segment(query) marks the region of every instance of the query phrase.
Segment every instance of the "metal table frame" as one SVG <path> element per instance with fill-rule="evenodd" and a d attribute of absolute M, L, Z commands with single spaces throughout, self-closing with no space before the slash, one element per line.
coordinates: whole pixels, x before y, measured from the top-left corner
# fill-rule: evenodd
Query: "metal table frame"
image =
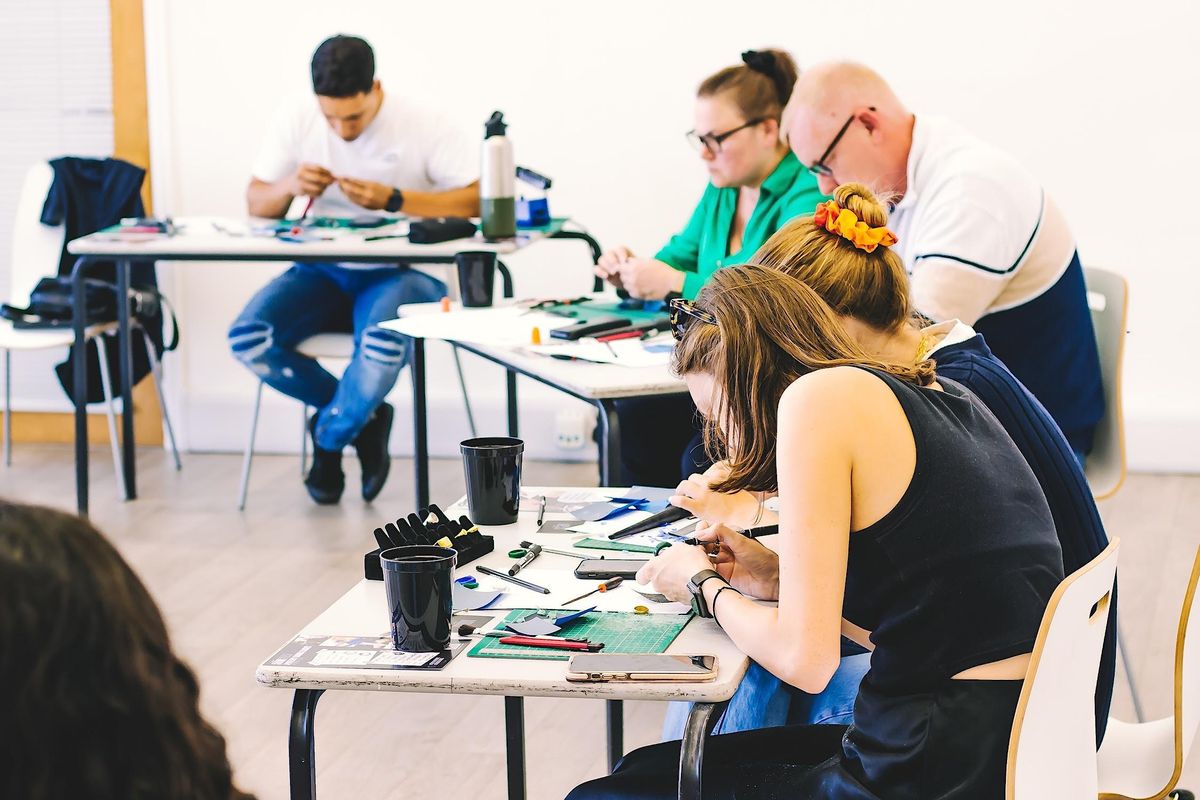
<path fill-rule="evenodd" d="M 595 398 L 587 396 L 566 385 L 544 376 L 532 373 L 467 343 L 447 341 L 454 348 L 468 352 L 506 369 L 507 423 L 508 436 L 519 437 L 518 404 L 516 379 L 519 374 L 595 406 L 599 412 L 600 441 L 599 446 L 600 486 L 615 485 L 620 466 L 620 439 L 619 422 L 615 404 L 617 400 L 630 398 Z M 418 508 L 429 506 L 429 466 L 424 339 L 414 337 L 410 367 L 413 384 L 414 463 L 416 504 Z"/>
<path fill-rule="evenodd" d="M 317 703 L 326 690 L 320 689 L 296 689 L 294 695 L 289 732 L 289 768 L 290 796 L 292 800 L 316 800 L 315 762 L 315 719 Z M 717 723 L 728 701 L 717 703 L 694 703 L 689 714 L 681 744 L 678 795 L 681 800 L 701 800 L 703 753 L 705 741 Z M 509 800 L 523 800 L 526 796 L 526 775 L 524 725 L 524 697 L 506 695 L 504 699 L 505 709 L 505 724 L 507 791 Z M 606 700 L 609 766 L 610 773 L 623 754 L 621 730 L 622 712 L 621 700 Z"/>
<path fill-rule="evenodd" d="M 85 279 L 90 271 L 100 264 L 115 262 L 118 298 L 129 297 L 131 263 L 160 259 L 172 261 L 267 261 L 313 263 L 330 261 L 330 255 L 307 255 L 300 251 L 292 254 L 264 255 L 240 254 L 235 257 L 215 257 L 211 254 L 157 255 L 151 251 L 134 255 L 82 255 L 77 258 L 71 273 L 74 308 L 85 308 Z M 76 491 L 78 514 L 87 516 L 89 504 L 87 413 L 86 321 L 83 314 L 76 314 L 73 323 L 74 338 L 72 363 L 74 390 Z M 122 466 L 128 500 L 137 499 L 135 437 L 133 421 L 132 342 L 128 302 L 118 302 L 117 336 L 119 357 L 120 393 L 122 404 L 121 439 Z M 398 266 L 417 264 L 453 264 L 455 255 L 430 255 L 390 259 L 374 255 L 337 256 L 335 261 L 351 263 L 394 263 Z M 584 231 L 560 230 L 545 238 L 583 240 L 589 247 L 595 263 L 601 252 L 597 242 Z M 505 297 L 512 297 L 513 286 L 511 274 L 495 252 L 491 254 L 501 274 Z M 428 454 L 422 424 L 421 445 Z M 420 367 L 423 383 L 424 355 L 422 350 Z M 510 376 L 510 382 L 515 397 L 515 376 Z M 601 281 L 594 277 L 593 284 L 598 291 Z M 420 419 L 424 420 L 424 394 Z M 417 362 L 414 352 L 414 368 Z"/>

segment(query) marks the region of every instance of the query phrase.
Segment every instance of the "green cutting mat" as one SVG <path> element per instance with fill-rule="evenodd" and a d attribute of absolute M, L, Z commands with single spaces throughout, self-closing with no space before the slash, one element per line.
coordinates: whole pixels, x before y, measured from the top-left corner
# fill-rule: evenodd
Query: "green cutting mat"
<path fill-rule="evenodd" d="M 664 311 L 629 310 L 620 308 L 618 302 L 588 302 L 566 306 L 558 305 L 551 306 L 549 309 L 571 311 L 571 318 L 580 321 L 590 321 L 597 318 L 613 316 L 629 319 L 632 324 L 651 322 L 667 318 L 668 314 Z"/>
<path fill-rule="evenodd" d="M 573 638 L 586 638 L 595 643 L 605 643 L 602 653 L 663 653 L 693 615 L 645 614 L 641 615 L 628 612 L 608 612 L 594 611 L 563 629 L 562 636 Z M 567 661 L 575 653 L 571 651 L 501 644 L 498 638 L 484 637 L 467 655 L 474 657 Z M 524 618 L 533 613 L 533 609 L 515 609 L 498 626 Z"/>
<path fill-rule="evenodd" d="M 657 547 L 623 542 L 619 540 L 614 541 L 605 539 L 585 538 L 572 545 L 577 548 L 655 554 Z"/>

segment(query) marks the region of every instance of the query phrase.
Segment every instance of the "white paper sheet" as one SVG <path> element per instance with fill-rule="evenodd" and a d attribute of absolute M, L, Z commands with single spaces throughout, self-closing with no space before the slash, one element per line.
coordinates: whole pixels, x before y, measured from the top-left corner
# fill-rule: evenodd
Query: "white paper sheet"
<path fill-rule="evenodd" d="M 562 355 L 598 363 L 612 364 L 628 367 L 644 367 L 669 366 L 671 358 L 671 349 L 660 349 L 648 350 L 640 339 L 623 339 L 606 343 L 589 338 L 570 342 L 552 342 L 536 346 L 532 345 L 524 348 L 529 352 L 545 355 Z"/>
<path fill-rule="evenodd" d="M 539 328 L 544 341 L 550 330 L 575 324 L 576 320 L 514 306 L 496 308 L 464 309 L 447 312 L 420 313 L 381 323 L 383 327 L 411 336 L 429 339 L 479 343 L 494 346 L 516 347 L 530 345 L 533 327 Z"/>

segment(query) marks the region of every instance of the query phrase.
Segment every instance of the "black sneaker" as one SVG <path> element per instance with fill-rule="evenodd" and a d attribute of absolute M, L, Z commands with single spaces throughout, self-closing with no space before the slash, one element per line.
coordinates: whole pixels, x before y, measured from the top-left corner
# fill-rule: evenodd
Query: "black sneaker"
<path fill-rule="evenodd" d="M 344 490 L 345 480 L 341 464 L 342 454 L 340 450 L 336 451 L 322 450 L 316 442 L 315 429 L 317 417 L 315 413 L 309 420 L 309 431 L 313 446 L 313 459 L 311 468 L 304 482 L 310 497 L 317 503 L 323 505 L 337 504 Z"/>
<path fill-rule="evenodd" d="M 370 419 L 353 442 L 361 465 L 362 477 L 362 498 L 368 502 L 374 500 L 380 493 L 387 479 L 391 462 L 388 446 L 389 438 L 394 416 L 394 408 L 385 402 L 379 405 Z"/>

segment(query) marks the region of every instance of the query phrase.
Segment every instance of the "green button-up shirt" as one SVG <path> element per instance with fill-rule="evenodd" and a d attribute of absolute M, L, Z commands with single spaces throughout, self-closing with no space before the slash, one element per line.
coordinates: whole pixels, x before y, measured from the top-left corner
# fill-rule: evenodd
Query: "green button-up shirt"
<path fill-rule="evenodd" d="M 741 248 L 736 253 L 727 253 L 730 232 L 736 210 L 738 191 L 737 187 L 717 188 L 710 183 L 685 228 L 671 239 L 654 257 L 686 273 L 682 293 L 685 298 L 693 300 L 712 274 L 724 266 L 745 263 L 771 235 L 794 216 L 813 213 L 818 203 L 825 199 L 818 188 L 816 179 L 789 151 L 762 184 L 759 198 L 743 232 Z"/>

